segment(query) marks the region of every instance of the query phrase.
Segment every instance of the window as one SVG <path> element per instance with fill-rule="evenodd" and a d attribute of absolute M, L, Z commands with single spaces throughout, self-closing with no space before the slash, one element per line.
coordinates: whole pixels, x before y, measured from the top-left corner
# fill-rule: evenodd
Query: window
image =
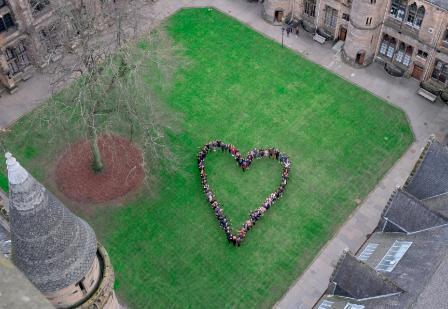
<path fill-rule="evenodd" d="M 350 20 L 350 15 L 348 14 L 343 13 L 342 15 L 342 19 L 348 21 Z"/>
<path fill-rule="evenodd" d="M 376 4 L 376 0 L 371 0 L 371 4 L 373 5 Z"/>
<path fill-rule="evenodd" d="M 320 305 L 318 308 L 319 309 L 329 309 L 333 307 L 331 306 L 335 303 L 334 302 L 326 300 L 324 300 Z"/>
<path fill-rule="evenodd" d="M 33 15 L 37 15 L 38 13 L 43 11 L 50 3 L 50 1 L 48 0 L 29 0 L 29 2 Z"/>
<path fill-rule="evenodd" d="M 379 271 L 391 272 L 402 258 L 412 244 L 412 242 L 400 241 L 395 241 L 391 247 L 383 258 L 375 268 L 378 272 Z"/>
<path fill-rule="evenodd" d="M 377 248 L 379 245 L 380 244 L 373 243 L 369 243 L 360 254 L 358 258 L 359 260 L 363 261 L 367 261 Z"/>
<path fill-rule="evenodd" d="M 24 43 L 23 42 L 19 42 L 15 47 L 10 47 L 6 48 L 5 53 L 6 59 L 8 64 L 9 70 L 12 75 L 14 75 L 22 71 L 25 67 L 29 65 L 29 61 Z"/>
<path fill-rule="evenodd" d="M 445 63 L 439 60 L 437 60 L 433 70 L 432 77 L 433 78 L 440 81 L 440 82 L 444 83 L 447 81 L 448 77 L 448 64 Z"/>
<path fill-rule="evenodd" d="M 415 22 L 414 26 L 418 28 L 420 28 L 422 24 L 423 19 L 425 14 L 425 10 L 424 6 L 420 6 L 417 11 L 416 19 Z"/>
<path fill-rule="evenodd" d="M 401 21 L 403 20 L 405 14 L 406 8 L 406 0 L 392 0 L 390 14 L 393 17 Z"/>
<path fill-rule="evenodd" d="M 408 10 L 408 14 L 406 22 L 409 25 L 418 29 L 421 27 L 423 19 L 425 14 L 425 10 L 424 6 L 420 6 L 417 10 L 417 6 L 415 2 L 409 6 Z"/>
<path fill-rule="evenodd" d="M 395 50 L 396 42 L 395 38 L 392 37 L 385 34 L 381 43 L 379 53 L 389 58 L 392 58 L 394 54 Z"/>
<path fill-rule="evenodd" d="M 367 26 L 371 25 L 372 19 L 372 17 L 367 17 L 366 22 L 366 24 Z"/>
<path fill-rule="evenodd" d="M 419 57 L 425 59 L 428 57 L 428 53 L 421 50 L 418 50 L 417 55 Z"/>
<path fill-rule="evenodd" d="M 413 25 L 414 24 L 417 11 L 417 7 L 416 3 L 414 3 L 410 5 L 408 9 L 407 23 L 411 25 Z"/>
<path fill-rule="evenodd" d="M 346 309 L 363 309 L 366 307 L 363 305 L 354 304 L 350 303 L 347 303 L 345 307 L 343 308 Z"/>
<path fill-rule="evenodd" d="M 407 46 L 405 54 L 403 60 L 403 65 L 408 66 L 410 65 L 412 57 L 413 49 L 413 47 L 411 46 Z"/>
<path fill-rule="evenodd" d="M 404 43 L 400 43 L 395 57 L 395 61 L 402 64 L 405 53 L 405 47 Z"/>
<path fill-rule="evenodd" d="M 329 6 L 326 6 L 325 11 L 325 17 L 324 24 L 329 27 L 334 28 L 336 27 L 338 11 Z"/>
<path fill-rule="evenodd" d="M 6 1 L 4 0 L 0 0 L 0 8 L 6 5 Z"/>
<path fill-rule="evenodd" d="M 3 17 L 0 18 L 0 33 L 6 31 L 10 28 L 14 26 L 15 24 L 10 13 L 8 13 L 3 16 Z"/>
<path fill-rule="evenodd" d="M 309 16 L 310 17 L 315 17 L 316 1 L 317 0 L 305 0 L 304 5 L 305 6 L 304 10 L 305 14 Z"/>

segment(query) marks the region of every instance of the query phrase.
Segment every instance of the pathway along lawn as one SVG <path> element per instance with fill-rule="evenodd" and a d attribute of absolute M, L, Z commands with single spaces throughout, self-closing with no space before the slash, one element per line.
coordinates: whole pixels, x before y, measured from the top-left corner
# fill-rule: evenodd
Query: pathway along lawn
<path fill-rule="evenodd" d="M 159 90 L 159 94 L 175 110 L 183 114 L 181 133 L 171 134 L 171 141 L 177 146 L 181 169 L 176 175 L 161 174 L 160 193 L 156 199 L 141 199 L 121 208 L 103 208 L 91 220 L 110 254 L 116 273 L 118 295 L 132 308 L 163 308 L 174 307 L 205 308 L 242 307 L 270 307 L 277 301 L 356 207 L 355 199 L 364 198 L 411 143 L 413 138 L 404 113 L 374 96 L 316 65 L 215 10 L 190 9 L 180 11 L 169 19 L 165 25 L 175 42 L 182 45 L 190 64 L 176 72 L 174 84 L 169 91 Z M 292 161 L 292 170 L 286 193 L 250 232 L 241 248 L 232 247 L 227 241 L 202 193 L 196 162 L 196 154 L 202 145 L 215 138 L 232 143 L 245 153 L 254 147 L 276 147 L 288 154 Z M 248 215 L 280 181 L 281 166 L 272 160 L 259 160 L 244 174 L 227 154 L 218 152 L 209 156 L 206 162 L 210 182 L 234 225 L 239 226 Z M 36 160 L 26 160 L 25 165 L 38 166 Z M 41 147 L 38 158 L 50 150 Z"/>

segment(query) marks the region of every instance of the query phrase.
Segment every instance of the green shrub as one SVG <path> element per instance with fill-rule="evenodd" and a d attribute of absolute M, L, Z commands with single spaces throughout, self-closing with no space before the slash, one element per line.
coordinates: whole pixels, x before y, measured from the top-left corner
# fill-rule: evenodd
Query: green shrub
<path fill-rule="evenodd" d="M 441 93 L 440 96 L 443 102 L 444 101 L 446 103 L 448 103 L 448 89 L 444 89 Z"/>
<path fill-rule="evenodd" d="M 441 91 L 441 87 L 429 81 L 424 81 L 420 83 L 420 87 L 429 92 L 435 95 L 440 95 Z"/>

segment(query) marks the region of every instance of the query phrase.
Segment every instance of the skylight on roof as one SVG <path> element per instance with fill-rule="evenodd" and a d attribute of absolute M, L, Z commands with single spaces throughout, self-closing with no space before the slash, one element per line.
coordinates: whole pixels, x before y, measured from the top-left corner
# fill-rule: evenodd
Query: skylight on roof
<path fill-rule="evenodd" d="M 356 304 L 347 303 L 345 307 L 343 308 L 346 309 L 364 309 L 365 307 L 364 305 L 360 305 Z"/>
<path fill-rule="evenodd" d="M 400 241 L 395 241 L 394 243 L 383 258 L 376 267 L 375 269 L 379 271 L 391 272 L 395 267 L 407 251 L 412 244 L 412 242 Z"/>
<path fill-rule="evenodd" d="M 379 245 L 380 244 L 373 243 L 369 243 L 360 254 L 358 257 L 359 260 L 363 261 L 367 261 L 373 253 L 377 248 Z"/>
<path fill-rule="evenodd" d="M 319 309 L 328 309 L 333 307 L 331 306 L 335 303 L 334 302 L 326 300 L 324 300 L 320 305 L 318 308 Z"/>

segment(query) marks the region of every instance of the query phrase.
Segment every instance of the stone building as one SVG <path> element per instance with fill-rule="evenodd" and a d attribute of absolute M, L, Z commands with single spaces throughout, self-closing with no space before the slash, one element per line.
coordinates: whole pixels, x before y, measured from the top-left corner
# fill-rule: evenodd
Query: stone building
<path fill-rule="evenodd" d="M 431 138 L 424 149 L 412 172 L 403 186 L 395 190 L 386 205 L 375 231 L 367 237 L 366 241 L 355 256 L 346 250 L 341 256 L 330 278 L 327 290 L 313 308 L 318 309 L 361 309 L 374 308 L 378 309 L 405 308 L 425 309 L 430 308 L 446 308 L 448 293 L 448 223 L 448 147 Z"/>
<path fill-rule="evenodd" d="M 69 5 L 82 5 L 87 8 L 91 12 L 101 12 L 105 7 L 108 8 L 107 3 L 113 0 L 86 0 L 82 1 L 76 0 L 0 0 L 0 93 L 7 91 L 12 94 L 17 88 L 19 83 L 30 78 L 35 70 L 42 68 L 60 59 L 62 54 L 62 49 L 60 37 L 60 30 L 57 22 L 61 22 L 61 18 L 56 12 L 55 7 L 60 7 L 65 8 Z M 99 15 L 95 21 L 101 26 L 103 21 Z M 64 46 L 65 49 L 76 46 L 74 38 L 72 47 Z M 64 40 L 65 43 L 70 40 Z"/>
<path fill-rule="evenodd" d="M 44 66 L 47 59 L 44 49 L 51 44 L 55 39 L 55 33 L 51 25 L 51 20 L 50 0 L 0 0 L 0 85 L 1 83 L 0 92 L 5 91 L 14 92 L 17 88 L 18 83 L 31 77 L 35 67 L 39 67 Z"/>
<path fill-rule="evenodd" d="M 51 193 L 38 182 L 9 154 L 6 154 L 9 185 L 9 217 L 12 257 L 13 262 L 49 301 L 57 308 L 71 308 L 75 307 L 116 309 L 120 308 L 113 289 L 114 283 L 114 272 L 106 251 L 97 241 L 94 231 L 87 223 L 72 213 Z"/>
<path fill-rule="evenodd" d="M 262 14 L 267 21 L 276 24 L 281 24 L 292 19 L 301 21 L 302 26 L 308 31 L 315 32 L 328 40 L 343 41 L 342 59 L 354 66 L 363 67 L 375 61 L 382 63 L 386 71 L 395 76 L 413 77 L 418 80 L 430 80 L 442 88 L 446 85 L 448 77 L 448 1 L 442 0 L 294 0 L 264 0 Z"/>

